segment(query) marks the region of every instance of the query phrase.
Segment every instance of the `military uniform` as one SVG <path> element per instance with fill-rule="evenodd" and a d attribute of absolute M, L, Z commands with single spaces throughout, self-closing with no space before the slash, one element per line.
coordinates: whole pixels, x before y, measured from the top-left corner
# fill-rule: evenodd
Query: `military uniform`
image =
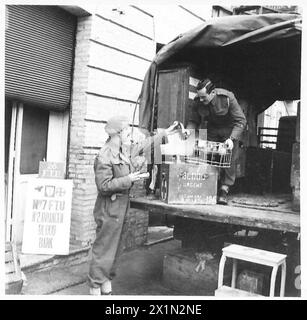
<path fill-rule="evenodd" d="M 128 175 L 134 171 L 132 158 L 139 156 L 139 154 L 154 143 L 161 141 L 166 135 L 165 131 L 162 132 L 153 137 L 149 137 L 141 143 L 135 146 L 131 151 L 130 155 L 124 154 L 120 148 L 112 145 L 108 140 L 101 149 L 94 162 L 95 182 L 97 187 L 98 193 L 93 213 L 95 221 L 97 225 L 96 232 L 96 238 L 92 247 L 92 258 L 88 275 L 89 285 L 92 287 L 100 287 L 105 280 L 114 278 L 117 258 L 120 254 L 122 230 L 125 216 L 130 207 L 129 195 L 129 191 L 132 186 L 132 181 Z"/>
<path fill-rule="evenodd" d="M 238 155 L 238 150 L 239 146 L 238 141 L 246 125 L 246 119 L 244 114 L 233 93 L 227 90 L 220 88 L 215 89 L 216 94 L 210 103 L 207 105 L 200 103 L 195 104 L 190 115 L 189 121 L 194 122 L 199 128 L 203 127 L 204 122 L 208 120 L 207 131 L 207 139 L 211 141 L 223 142 L 229 138 L 233 139 L 234 146 L 232 152 L 232 159 L 230 168 L 225 168 L 224 174 L 221 178 L 221 184 L 230 186 L 234 184 L 235 180 L 235 165 Z"/>

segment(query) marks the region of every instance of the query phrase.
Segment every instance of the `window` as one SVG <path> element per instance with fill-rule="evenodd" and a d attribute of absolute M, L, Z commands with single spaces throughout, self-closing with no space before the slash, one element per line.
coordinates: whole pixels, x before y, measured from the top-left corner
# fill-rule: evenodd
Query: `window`
<path fill-rule="evenodd" d="M 23 115 L 22 132 L 21 145 L 20 168 L 20 174 L 34 174 L 38 173 L 39 169 L 39 162 L 46 158 L 47 148 L 48 127 L 49 119 L 49 111 L 44 110 L 39 108 L 33 108 L 27 105 L 24 105 Z"/>

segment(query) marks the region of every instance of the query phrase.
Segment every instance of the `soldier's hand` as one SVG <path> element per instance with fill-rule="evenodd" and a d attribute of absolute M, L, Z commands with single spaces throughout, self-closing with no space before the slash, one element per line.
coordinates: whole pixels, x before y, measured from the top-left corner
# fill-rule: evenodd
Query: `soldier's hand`
<path fill-rule="evenodd" d="M 228 139 L 224 142 L 227 148 L 231 150 L 232 150 L 234 145 L 232 139 L 228 138 L 230 139 Z"/>
<path fill-rule="evenodd" d="M 174 123 L 165 130 L 167 135 L 170 135 L 176 133 L 180 127 L 180 126 L 179 122 L 175 121 Z"/>
<path fill-rule="evenodd" d="M 131 173 L 128 175 L 132 182 L 133 182 L 137 181 L 141 179 L 140 172 L 135 172 Z"/>
<path fill-rule="evenodd" d="M 207 146 L 207 142 L 204 140 L 199 139 L 198 142 L 198 147 L 203 148 L 205 148 Z"/>

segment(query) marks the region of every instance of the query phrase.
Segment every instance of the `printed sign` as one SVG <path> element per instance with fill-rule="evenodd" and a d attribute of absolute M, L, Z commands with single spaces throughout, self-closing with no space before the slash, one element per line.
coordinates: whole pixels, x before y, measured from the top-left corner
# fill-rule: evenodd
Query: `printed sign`
<path fill-rule="evenodd" d="M 25 215 L 22 250 L 23 253 L 36 254 L 52 254 L 67 255 L 69 251 L 70 225 L 71 215 L 72 187 L 72 180 L 46 179 L 37 178 L 29 181 Z"/>
<path fill-rule="evenodd" d="M 40 161 L 39 166 L 39 178 L 45 178 L 60 179 L 64 179 L 65 177 L 65 164 L 61 162 L 52 162 Z"/>

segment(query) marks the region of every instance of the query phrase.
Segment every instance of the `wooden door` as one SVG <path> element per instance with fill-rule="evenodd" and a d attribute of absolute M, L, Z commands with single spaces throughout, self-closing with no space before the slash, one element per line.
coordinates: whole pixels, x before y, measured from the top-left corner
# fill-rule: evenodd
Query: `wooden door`
<path fill-rule="evenodd" d="M 166 128 L 170 125 L 176 120 L 181 122 L 185 122 L 185 115 L 186 103 L 188 96 L 188 68 L 179 68 L 181 69 L 165 70 L 159 71 L 158 77 L 157 94 L 157 105 L 158 109 L 157 116 L 157 128 Z"/>

